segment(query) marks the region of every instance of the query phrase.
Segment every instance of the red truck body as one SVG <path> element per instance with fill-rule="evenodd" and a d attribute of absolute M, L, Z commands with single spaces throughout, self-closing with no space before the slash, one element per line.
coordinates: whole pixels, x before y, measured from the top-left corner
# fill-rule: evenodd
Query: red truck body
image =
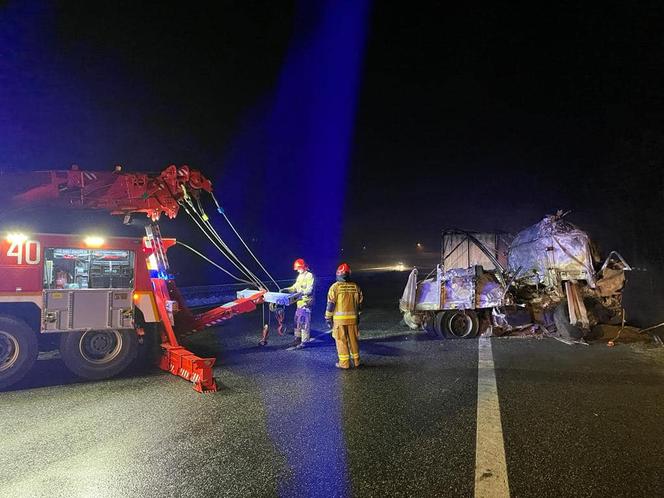
<path fill-rule="evenodd" d="M 9 311 L 8 305 L 19 303 L 33 303 L 38 314 L 43 315 L 47 304 L 46 295 L 51 291 L 57 291 L 61 293 L 101 289 L 128 289 L 132 292 L 130 297 L 143 312 L 146 322 L 156 322 L 160 321 L 154 302 L 153 291 L 147 264 L 148 255 L 142 238 L 112 237 L 101 240 L 97 237 L 90 243 L 89 237 L 78 235 L 44 234 L 32 234 L 25 236 L 18 234 L 11 234 L 0 239 L 0 310 Z M 62 261 L 69 259 L 72 263 L 68 269 L 77 263 L 75 257 L 89 254 L 91 261 L 98 261 L 100 267 L 97 282 L 88 273 L 85 281 L 81 281 L 80 276 L 69 273 L 67 280 L 58 281 L 55 274 L 55 269 L 48 269 L 54 262 L 54 257 L 48 255 L 59 249 Z M 131 269 L 124 268 L 125 272 L 130 274 L 128 285 L 114 285 L 112 280 L 103 274 L 112 271 L 113 262 L 126 254 L 128 257 L 120 263 L 131 262 Z M 175 239 L 164 239 L 164 245 L 169 247 L 175 244 Z M 40 333 L 49 331 L 41 319 Z"/>
<path fill-rule="evenodd" d="M 195 211 L 202 191 L 212 195 L 212 183 L 196 170 L 172 165 L 160 173 L 125 173 L 120 166 L 112 172 L 94 172 L 78 170 L 30 172 L 1 176 L 10 203 L 17 206 L 40 205 L 55 209 L 96 209 L 127 217 L 143 212 L 153 223 L 146 225 L 146 238 L 103 237 L 80 234 L 25 234 L 0 230 L 0 388 L 10 386 L 24 377 L 37 359 L 38 337 L 42 334 L 57 334 L 61 335 L 60 352 L 66 366 L 83 378 L 102 379 L 118 374 L 132 363 L 147 331 L 153 332 L 161 338 L 160 368 L 191 381 L 198 392 L 216 391 L 216 385 L 212 375 L 215 358 L 199 358 L 180 345 L 177 337 L 217 324 L 238 314 L 252 311 L 263 301 L 266 289 L 260 288 L 214 309 L 195 315 L 187 307 L 170 275 L 166 251 L 176 243 L 175 239 L 162 238 L 155 221 L 164 213 L 173 219 L 181 207 Z"/>

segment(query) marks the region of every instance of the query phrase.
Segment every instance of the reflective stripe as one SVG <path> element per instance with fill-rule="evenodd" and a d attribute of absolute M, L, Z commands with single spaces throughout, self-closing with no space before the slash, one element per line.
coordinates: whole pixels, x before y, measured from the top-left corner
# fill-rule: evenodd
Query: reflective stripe
<path fill-rule="evenodd" d="M 335 312 L 334 317 L 337 318 L 357 318 L 357 314 L 347 314 L 347 312 Z"/>
<path fill-rule="evenodd" d="M 353 358 L 359 358 L 360 354 L 359 356 L 359 353 L 351 353 L 350 357 L 351 356 Z"/>
<path fill-rule="evenodd" d="M 349 360 L 350 358 L 350 356 L 348 355 L 338 355 L 339 359 L 342 360 Z"/>

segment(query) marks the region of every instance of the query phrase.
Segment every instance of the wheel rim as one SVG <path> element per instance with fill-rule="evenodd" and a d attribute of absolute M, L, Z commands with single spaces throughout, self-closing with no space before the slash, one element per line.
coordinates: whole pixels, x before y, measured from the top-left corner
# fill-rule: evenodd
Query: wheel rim
<path fill-rule="evenodd" d="M 471 318 L 466 313 L 457 312 L 449 319 L 448 323 L 449 327 L 448 328 L 451 333 L 456 337 L 462 338 L 467 336 L 472 332 L 473 324 Z"/>
<path fill-rule="evenodd" d="M 0 331 L 0 372 L 7 370 L 13 367 L 20 355 L 20 346 L 18 340 L 12 335 L 4 331 Z"/>
<path fill-rule="evenodd" d="M 122 337 L 118 331 L 114 330 L 108 331 L 89 331 L 84 333 L 81 337 L 79 344 L 81 356 L 87 361 L 94 364 L 106 364 L 113 361 L 119 354 L 122 348 Z"/>

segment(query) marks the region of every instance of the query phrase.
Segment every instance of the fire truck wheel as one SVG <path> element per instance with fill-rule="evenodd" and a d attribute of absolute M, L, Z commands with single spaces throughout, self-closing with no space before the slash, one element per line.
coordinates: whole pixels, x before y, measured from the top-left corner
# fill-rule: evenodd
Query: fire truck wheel
<path fill-rule="evenodd" d="M 567 300 L 563 300 L 554 308 L 553 317 L 557 332 L 561 337 L 574 340 L 584 338 L 585 332 L 581 327 L 571 324 L 570 321 Z"/>
<path fill-rule="evenodd" d="M 37 359 L 38 351 L 38 347 L 37 338 L 35 332 L 22 320 L 7 316 L 0 316 L 0 389 L 7 387 L 21 380 L 32 367 Z"/>
<path fill-rule="evenodd" d="M 68 369 L 83 378 L 95 380 L 104 379 L 118 374 L 128 367 L 136 357 L 138 350 L 138 342 L 136 332 L 132 330 L 111 330 L 94 330 L 83 332 L 74 332 L 63 334 L 60 345 L 61 356 Z"/>
<path fill-rule="evenodd" d="M 446 337 L 451 338 L 475 338 L 479 329 L 479 321 L 476 312 L 472 310 L 451 310 L 444 313 L 441 319 L 441 328 Z"/>

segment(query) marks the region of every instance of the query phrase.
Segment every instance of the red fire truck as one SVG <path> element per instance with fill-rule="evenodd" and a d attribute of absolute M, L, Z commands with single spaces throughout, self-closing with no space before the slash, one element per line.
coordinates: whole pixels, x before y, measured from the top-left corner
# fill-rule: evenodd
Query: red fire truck
<path fill-rule="evenodd" d="M 260 286 L 227 304 L 196 315 L 186 307 L 170 274 L 166 251 L 177 241 L 162 237 L 155 222 L 162 213 L 174 218 L 180 207 L 199 214 L 201 190 L 211 193 L 211 183 L 198 172 L 185 167 L 171 166 L 160 174 L 112 172 L 89 172 L 76 169 L 1 176 L 8 189 L 5 194 L 13 204 L 41 203 L 62 208 L 104 209 L 112 213 L 127 216 L 136 213 L 145 213 L 154 221 L 146 226 L 146 236 L 142 238 L 112 237 L 104 238 L 97 234 L 33 234 L 11 231 L 1 234 L 0 247 L 0 389 L 20 381 L 33 366 L 38 354 L 38 339 L 47 334 L 58 334 L 60 338 L 60 353 L 65 365 L 76 374 L 86 379 L 103 379 L 118 374 L 132 363 L 147 331 L 154 329 L 162 339 L 160 368 L 191 381 L 198 392 L 216 391 L 216 385 L 211 371 L 215 358 L 200 358 L 179 345 L 178 336 L 212 326 L 237 314 L 252 311 L 263 301 L 266 290 Z"/>

